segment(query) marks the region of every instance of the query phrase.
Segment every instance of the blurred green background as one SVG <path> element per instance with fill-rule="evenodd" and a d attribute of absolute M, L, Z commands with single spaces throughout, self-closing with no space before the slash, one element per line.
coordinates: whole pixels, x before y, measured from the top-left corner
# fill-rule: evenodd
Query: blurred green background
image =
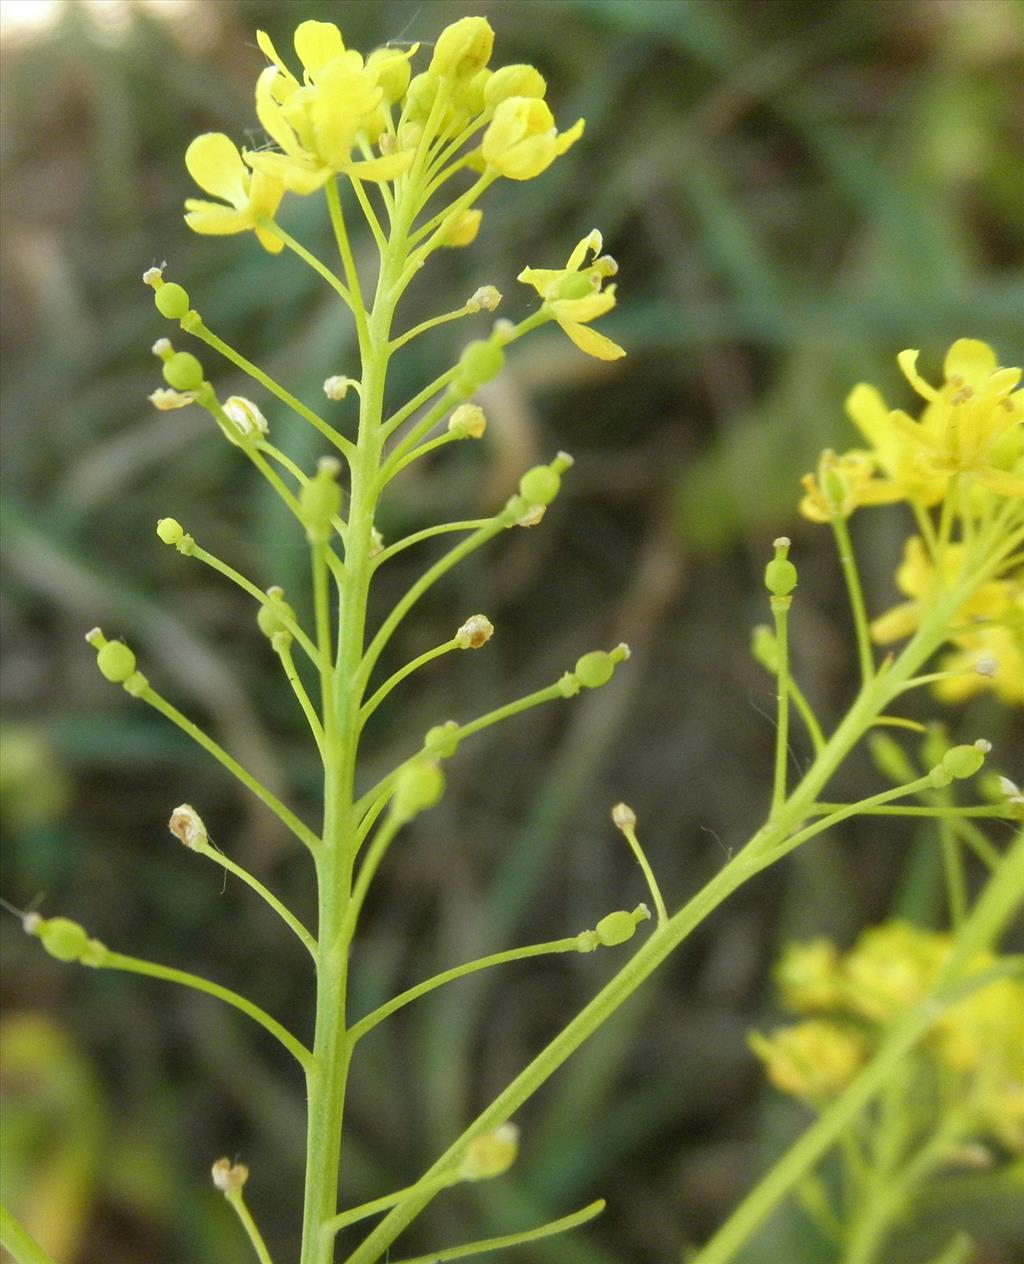
<path fill-rule="evenodd" d="M 854 685 L 843 596 L 827 533 L 795 518 L 799 478 L 823 446 L 854 443 L 841 402 L 858 379 L 909 405 L 893 357 L 912 345 L 932 373 L 953 337 L 982 336 L 1015 364 L 1024 349 L 1024 8 L 1015 0 L 442 0 L 75 1 L 26 26 L 26 6 L 5 2 L 2 54 L 4 454 L 3 895 L 75 918 L 112 947 L 203 973 L 249 994 L 303 1035 L 311 1029 L 311 978 L 304 954 L 247 891 L 173 842 L 165 821 L 183 799 L 199 808 L 216 842 L 312 918 L 307 858 L 187 740 L 100 678 L 82 634 L 95 623 L 133 643 L 152 682 L 314 821 L 318 772 L 298 713 L 243 596 L 158 542 L 152 526 L 167 513 L 262 586 L 281 582 L 297 605 L 308 567 L 304 543 L 259 482 L 198 411 L 155 413 L 144 398 L 160 381 L 148 346 L 166 331 L 140 273 L 164 258 L 212 327 L 314 404 L 326 375 L 355 371 L 353 339 L 332 295 L 291 256 L 267 257 L 251 237 L 197 238 L 181 222 L 187 141 L 207 129 L 255 144 L 256 27 L 285 47 L 298 20 L 328 17 L 364 51 L 392 38 L 427 41 L 465 12 L 486 13 L 497 31 L 496 62 L 536 62 L 562 126 L 585 114 L 585 138 L 540 180 L 493 189 L 476 246 L 439 259 L 405 305 L 408 325 L 492 282 L 504 292 L 503 315 L 524 316 L 532 298 L 513 278 L 524 265 L 556 266 L 593 225 L 621 264 L 619 307 L 600 327 L 630 350 L 611 367 L 585 358 L 553 327 L 519 346 L 484 401 L 491 422 L 483 445 L 464 445 L 396 486 L 379 525 L 388 539 L 436 519 L 491 511 L 527 465 L 565 447 L 578 462 L 540 530 L 507 534 L 436 588 L 395 640 L 393 665 L 446 638 L 469 613 L 486 611 L 499 629 L 486 652 L 442 660 L 382 709 L 368 734 L 367 782 L 413 748 L 431 723 L 472 716 L 555 679 L 584 650 L 628 640 L 635 658 L 608 689 L 525 716 L 464 746 L 450 766 L 449 795 L 393 848 L 358 947 L 352 1012 L 454 963 L 507 946 L 572 933 L 643 897 L 642 881 L 607 816 L 617 799 L 630 801 L 670 905 L 680 905 L 760 823 L 773 742 L 770 683 L 748 656 L 749 629 L 768 615 L 759 577 L 775 534 L 790 533 L 802 580 L 791 633 L 799 678 L 823 717 L 838 716 Z M 848 944 L 859 927 L 899 909 L 932 923 L 941 916 L 941 884 L 930 836 L 879 821 L 844 829 L 742 891 L 522 1113 L 522 1160 L 505 1180 L 441 1197 L 401 1243 L 402 1254 L 537 1223 L 607 1194 L 609 1211 L 586 1231 L 515 1253 L 527 1264 L 654 1264 L 703 1240 L 806 1118 L 765 1090 L 743 1035 L 775 1018 L 769 966 L 786 938 L 825 932 Z M 51 1233 L 58 1264 L 243 1264 L 248 1251 L 207 1170 L 224 1153 L 251 1165 L 250 1202 L 279 1261 L 295 1259 L 304 1129 L 302 1087 L 283 1053 L 256 1029 L 205 999 L 141 980 L 60 967 L 4 915 L 4 1179 L 12 1205 Z M 412 1006 L 368 1039 L 354 1070 L 345 1162 L 347 1204 L 409 1182 L 623 960 L 608 953 L 493 971 Z M 957 1219 L 976 1232 L 987 1264 L 1022 1259 L 1024 1226 L 1013 1191 L 960 1182 L 890 1262 L 921 1261 Z M 894 509 L 854 519 L 871 607 L 886 607 L 907 521 Z M 830 1256 L 797 1213 L 785 1211 L 745 1251 L 744 1264 L 818 1264 Z M 420 339 L 399 362 L 392 398 L 399 403 L 448 364 L 479 327 L 469 321 Z M 991 737 L 1009 774 L 1023 767 L 1020 725 L 983 700 L 948 716 L 954 731 Z M 320 444 L 207 352 L 202 356 L 222 396 L 240 390 L 266 408 L 276 442 L 309 464 Z M 327 258 L 332 248 L 320 201 L 288 199 L 281 223 Z M 382 602 L 411 583 L 429 549 L 404 553 L 384 571 Z M 835 797 L 870 793 L 878 774 L 855 759 Z"/>

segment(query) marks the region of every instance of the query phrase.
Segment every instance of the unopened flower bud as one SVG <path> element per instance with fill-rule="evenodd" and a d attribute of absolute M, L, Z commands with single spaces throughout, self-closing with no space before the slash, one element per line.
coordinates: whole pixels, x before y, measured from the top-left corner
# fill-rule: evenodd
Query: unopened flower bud
<path fill-rule="evenodd" d="M 163 376 L 170 387 L 179 391 L 188 391 L 197 390 L 203 383 L 203 371 L 199 360 L 189 352 L 176 352 L 164 363 Z"/>
<path fill-rule="evenodd" d="M 525 64 L 515 64 L 502 67 L 495 71 L 486 84 L 484 91 L 484 101 L 486 106 L 492 110 L 502 101 L 510 97 L 517 97 L 543 99 L 546 93 L 546 83 L 542 75 L 532 66 Z"/>
<path fill-rule="evenodd" d="M 188 848 L 194 849 L 198 846 L 205 845 L 208 840 L 208 833 L 201 818 L 194 808 L 187 804 L 181 804 L 173 811 L 168 824 L 169 831 Z"/>
<path fill-rule="evenodd" d="M 211 1175 L 214 1186 L 227 1196 L 240 1192 L 247 1181 L 249 1174 L 248 1166 L 241 1164 L 232 1164 L 228 1158 L 221 1158 L 212 1165 Z"/>
<path fill-rule="evenodd" d="M 493 48 L 494 32 L 487 20 L 481 17 L 465 17 L 447 26 L 438 37 L 430 64 L 429 73 L 456 79 L 469 79 L 488 64 Z"/>
<path fill-rule="evenodd" d="M 419 759 L 402 769 L 396 781 L 395 791 L 391 804 L 391 811 L 399 822 L 408 822 L 420 813 L 435 805 L 443 795 L 445 787 L 445 779 L 439 765 L 433 760 Z"/>
<path fill-rule="evenodd" d="M 384 92 L 384 97 L 389 105 L 394 104 L 403 97 L 409 85 L 411 75 L 410 64 L 410 55 L 397 49 L 379 48 L 370 53 L 367 59 L 366 68 L 375 72 L 378 84 Z"/>
<path fill-rule="evenodd" d="M 484 614 L 477 614 L 470 617 L 458 630 L 457 637 L 461 649 L 477 649 L 486 644 L 493 637 L 494 627 L 490 620 Z"/>
<path fill-rule="evenodd" d="M 471 208 L 457 213 L 446 221 L 442 235 L 442 245 L 452 248 L 458 248 L 470 245 L 477 237 L 482 220 L 482 210 Z"/>
<path fill-rule="evenodd" d="M 460 1170 L 464 1179 L 472 1181 L 497 1177 L 509 1169 L 517 1157 L 519 1145 L 519 1130 L 514 1124 L 506 1122 L 495 1130 L 475 1138 L 469 1144 Z"/>
<path fill-rule="evenodd" d="M 267 420 L 255 403 L 243 397 L 231 395 L 223 404 L 223 412 L 238 428 L 243 438 L 248 439 L 260 437 L 267 434 L 269 428 Z M 235 438 L 229 434 L 229 438 Z"/>

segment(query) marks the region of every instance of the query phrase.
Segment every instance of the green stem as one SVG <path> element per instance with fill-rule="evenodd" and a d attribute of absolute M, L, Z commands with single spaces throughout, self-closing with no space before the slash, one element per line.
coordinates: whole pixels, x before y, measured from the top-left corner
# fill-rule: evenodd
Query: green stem
<path fill-rule="evenodd" d="M 317 958 L 317 944 L 313 936 L 292 912 L 263 884 L 248 871 L 225 855 L 207 841 L 194 844 L 191 849 L 196 853 L 204 856 L 239 878 L 267 903 L 289 927 L 306 948 L 315 962 Z"/>
<path fill-rule="evenodd" d="M 858 805 L 820 802 L 813 805 L 809 814 L 829 814 L 854 806 L 860 815 L 884 815 L 953 818 L 968 818 L 975 817 L 999 819 L 1013 819 L 1014 812 L 1011 808 L 999 805 L 943 806 L 937 805 L 931 806 L 866 807 L 862 804 Z"/>
<path fill-rule="evenodd" d="M 309 726 L 322 760 L 324 756 L 323 732 L 320 720 L 304 686 L 296 670 L 290 647 L 285 644 L 279 644 L 276 650 L 286 676 Z"/>
<path fill-rule="evenodd" d="M 231 347 L 207 328 L 197 313 L 190 313 L 182 320 L 182 328 L 214 349 L 256 381 L 315 428 L 338 450 L 350 460 L 355 450 L 355 445 L 316 413 L 278 383 L 266 373 Z"/>
<path fill-rule="evenodd" d="M 334 1217 L 324 1225 L 324 1235 L 332 1237 L 337 1234 L 340 1230 L 369 1217 L 391 1208 L 422 1189 L 422 1182 L 350 1209 Z M 430 1192 L 432 1196 L 457 1183 L 463 1179 L 458 1171 L 446 1173 L 430 1182 Z"/>
<path fill-rule="evenodd" d="M 365 347 L 367 338 L 367 318 L 360 284 L 344 220 L 337 178 L 333 177 L 325 184 L 325 192 L 332 226 L 346 278 L 351 307 L 355 318 L 360 345 Z"/>
<path fill-rule="evenodd" d="M 325 280 L 355 315 L 356 307 L 353 297 L 347 288 L 332 270 L 277 224 L 268 220 L 262 225 L 275 235 L 294 253 L 313 270 Z"/>
<path fill-rule="evenodd" d="M 375 567 L 378 567 L 398 553 L 416 544 L 441 534 L 463 531 L 474 531 L 487 524 L 492 519 L 486 518 L 439 524 L 413 533 L 388 546 L 379 553 L 374 560 Z"/>
<path fill-rule="evenodd" d="M 361 728 L 368 719 L 394 688 L 420 667 L 447 653 L 460 648 L 459 638 L 452 639 L 423 653 L 406 664 L 387 679 L 361 708 L 359 718 Z"/>
<path fill-rule="evenodd" d="M 820 755 L 826 744 L 826 739 L 810 704 L 791 674 L 788 681 L 788 690 L 790 698 L 799 713 L 811 740 L 815 755 Z"/>
<path fill-rule="evenodd" d="M 226 1194 L 226 1199 L 233 1208 L 237 1215 L 261 1264 L 272 1264 L 271 1256 L 264 1240 L 258 1229 L 252 1216 L 247 1207 L 241 1189 Z"/>
<path fill-rule="evenodd" d="M 965 967 L 980 949 L 991 944 L 1024 901 L 1024 834 L 1023 830 L 990 879 L 963 925 L 952 952 L 936 981 L 932 996 L 892 1025 L 878 1052 L 847 1089 L 796 1142 L 743 1201 L 695 1259 L 692 1264 L 727 1264 L 785 1195 L 821 1158 L 884 1086 L 910 1050 L 926 1034 L 945 1009 L 962 999 L 965 988 L 956 986 Z M 984 979 L 978 977 L 974 984 L 983 985 Z"/>
<path fill-rule="evenodd" d="M 197 975 L 131 956 L 108 950 L 96 964 L 95 968 L 119 970 L 178 984 L 208 994 L 243 1012 L 275 1037 L 296 1059 L 304 1069 L 309 1069 L 311 1052 L 285 1028 L 262 1009 L 242 995 Z"/>
<path fill-rule="evenodd" d="M 162 714 L 211 755 L 272 812 L 301 841 L 312 851 L 318 850 L 320 841 L 310 828 L 304 823 L 206 733 L 147 685 L 138 695 L 140 699 Z"/>
<path fill-rule="evenodd" d="M 485 969 L 542 955 L 579 951 L 578 937 L 571 937 L 499 952 L 452 968 L 428 979 L 395 996 L 354 1024 L 350 1030 L 351 1040 L 355 1043 L 381 1022 L 408 1004 L 436 989 L 456 980 Z"/>
<path fill-rule="evenodd" d="M 597 1216 L 604 1210 L 606 1204 L 603 1199 L 595 1201 L 577 1212 L 534 1229 L 465 1244 L 457 1247 L 444 1248 L 425 1255 L 394 1262 L 394 1264 L 442 1264 L 446 1262 L 540 1240 L 581 1226 Z"/>
<path fill-rule="evenodd" d="M 195 557 L 234 583 L 263 606 L 273 605 L 276 616 L 299 643 L 311 661 L 318 667 L 318 656 L 313 642 L 293 618 L 282 611 L 277 603 L 273 603 L 269 596 L 239 572 L 198 545 L 194 545 L 188 555 Z"/>
<path fill-rule="evenodd" d="M 862 681 L 867 684 L 874 676 L 874 666 L 869 625 L 859 574 L 846 520 L 837 516 L 830 521 L 836 539 L 840 563 L 847 587 L 854 621 Z"/>
<path fill-rule="evenodd" d="M 56 1264 L 53 1260 L 35 1240 L 5 1205 L 0 1204 L 0 1243 L 12 1256 L 17 1264 Z"/>
<path fill-rule="evenodd" d="M 786 776 L 789 753 L 788 731 L 790 690 L 789 685 L 788 641 L 788 613 L 792 598 L 773 596 L 770 601 L 774 618 L 778 658 L 777 687 L 777 723 L 774 779 L 770 816 L 774 817 L 780 809 L 786 797 Z"/>

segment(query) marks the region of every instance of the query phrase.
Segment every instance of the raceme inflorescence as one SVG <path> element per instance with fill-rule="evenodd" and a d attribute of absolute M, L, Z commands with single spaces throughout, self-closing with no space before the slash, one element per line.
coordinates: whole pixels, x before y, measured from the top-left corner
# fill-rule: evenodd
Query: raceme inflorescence
<path fill-rule="evenodd" d="M 516 492 L 484 518 L 434 522 L 398 540 L 383 539 L 377 524 L 393 481 L 426 455 L 486 435 L 487 417 L 476 396 L 501 373 L 512 347 L 552 322 L 586 355 L 613 362 L 626 352 L 593 325 L 616 307 L 616 266 L 597 229 L 587 231 L 561 267 L 524 266 L 524 319 L 493 318 L 503 296 L 492 283 L 417 325 L 401 327 L 401 300 L 437 253 L 473 246 L 491 184 L 539 179 L 583 136 L 584 123 L 556 124 L 541 73 L 530 65 L 491 66 L 494 36 L 486 19 L 467 16 L 444 29 L 430 48 L 385 46 L 363 57 L 331 22 L 303 21 L 294 32 L 294 59 L 257 34 L 267 64 L 255 83 L 255 112 L 268 144 L 244 149 L 223 133 L 205 133 L 189 144 L 184 163 L 203 196 L 187 199 L 185 221 L 193 231 L 302 262 L 329 288 L 354 331 L 359 364 L 326 366 L 322 402 L 314 408 L 215 332 L 166 264 L 144 272 L 160 316 L 180 331 L 153 344 L 164 382 L 149 396 L 158 410 L 198 407 L 280 499 L 309 558 L 310 624 L 280 585 L 254 582 L 169 513 L 156 524 L 156 536 L 188 565 L 207 566 L 245 593 L 306 722 L 322 771 L 322 818 L 311 825 L 153 686 L 128 645 L 96 628 L 87 634 L 102 676 L 168 719 L 237 779 L 305 850 L 317 888 L 317 925 L 308 928 L 276 894 L 213 843 L 196 806 L 167 804 L 172 835 L 190 851 L 237 877 L 287 925 L 312 959 L 316 1005 L 312 1035 L 301 1039 L 251 999 L 207 978 L 115 951 L 68 918 L 27 913 L 22 924 L 57 960 L 145 975 L 199 990 L 247 1015 L 294 1056 L 307 1099 L 305 1194 L 294 1218 L 299 1264 L 330 1264 L 344 1241 L 349 1264 L 392 1259 L 391 1244 L 429 1202 L 459 1183 L 499 1179 L 518 1159 L 517 1110 L 730 894 L 793 851 L 853 816 L 919 814 L 939 823 L 948 879 L 949 931 L 891 925 L 870 933 L 845 955 L 826 941 L 791 948 L 779 970 L 786 1002 L 806 1021 L 752 1042 L 775 1084 L 820 1110 L 802 1145 L 785 1155 L 695 1258 L 701 1264 L 730 1260 L 781 1197 L 812 1180 L 814 1167 L 913 1060 L 951 1072 L 935 1090 L 947 1123 L 933 1133 L 962 1151 L 979 1119 L 997 1144 L 1019 1148 L 1021 1128 L 995 1106 L 1024 1092 L 1012 1040 L 990 1015 L 1008 1008 L 1020 1033 L 1021 985 L 992 946 L 1024 896 L 1024 832 L 998 848 L 976 818 L 1021 821 L 1021 790 L 1004 776 L 979 804 L 958 805 L 954 790 L 984 769 L 990 743 L 932 741 L 924 765 L 916 767 L 887 733 L 916 724 L 893 709 L 908 692 L 929 685 L 945 703 L 988 689 L 1011 706 L 1024 701 L 1024 407 L 1017 369 L 1001 368 L 987 344 L 963 338 L 950 348 L 941 387 L 921 376 L 912 350 L 898 361 L 926 405 L 920 419 L 887 407 L 872 386 L 856 387 L 847 407 L 869 446 L 839 455 L 829 450 L 804 481 L 803 515 L 834 531 L 853 620 L 861 682 L 845 715 L 822 721 L 790 670 L 788 616 L 799 586 L 790 539 L 779 537 L 764 577 L 775 626 L 756 630 L 753 649 L 777 691 L 777 742 L 765 822 L 708 883 L 672 912 L 637 836 L 635 812 L 618 803 L 611 816 L 642 870 L 651 902 L 609 911 L 551 941 L 498 951 L 424 980 L 364 1015 L 349 1014 L 348 975 L 370 889 L 401 832 L 446 795 L 445 766 L 475 734 L 531 708 L 605 686 L 630 655 L 626 644 L 590 650 L 536 691 L 462 723 L 439 716 L 396 766 L 372 781 L 359 753 L 365 723 L 412 676 L 446 654 L 485 651 L 495 628 L 483 612 L 453 614 L 450 635 L 382 679 L 380 659 L 419 600 L 458 564 L 506 531 L 538 526 L 573 466 L 564 451 L 522 474 Z M 346 1081 L 361 1038 L 407 1004 L 466 975 L 538 956 L 607 950 L 627 953 L 623 966 L 413 1183 L 356 1206 L 344 1206 L 343 1146 Z M 871 618 L 846 523 L 862 507 L 900 504 L 914 524 L 897 581 L 906 601 Z M 431 329 L 464 319 L 475 329 L 457 359 L 400 404 L 389 387 L 393 358 Z M 455 536 L 379 621 L 370 617 L 370 593 L 392 557 Z M 602 1200 L 506 1237 L 441 1246 L 418 1264 L 508 1248 L 584 1225 L 604 1208 Z M 322 198 L 338 257 L 327 264 L 278 223 L 288 198 Z M 850 752 L 870 737 L 886 787 L 857 803 L 823 798 Z M 211 1173 L 263 1264 L 271 1254 L 245 1197 L 248 1166 L 220 1158 Z M 280 429 L 309 425 L 323 449 L 313 468 L 303 469 L 274 438 Z M 880 1259 L 889 1223 L 902 1209 L 894 1201 L 890 1217 L 859 1222 L 858 1264 Z M 3 1240 L 22 1264 L 49 1258 L 6 1211 Z M 789 768 L 791 712 L 800 719 L 810 759 L 796 779 Z M 218 360 L 252 379 L 254 399 L 220 392 Z M 374 245 L 376 269 L 357 268 L 349 226 Z M 819 1192 L 814 1210 L 827 1228 L 845 1231 Z M 910 983 L 894 993 L 890 973 L 909 961 Z"/>

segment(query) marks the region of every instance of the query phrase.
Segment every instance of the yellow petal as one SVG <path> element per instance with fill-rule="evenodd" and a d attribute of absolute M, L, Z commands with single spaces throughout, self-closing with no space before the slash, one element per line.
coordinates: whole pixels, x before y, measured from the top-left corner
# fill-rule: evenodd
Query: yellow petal
<path fill-rule="evenodd" d="M 581 240 L 573 250 L 566 264 L 566 271 L 580 270 L 585 260 L 588 250 L 595 256 L 599 255 L 603 247 L 603 238 L 600 230 L 594 229 L 585 237 Z"/>
<path fill-rule="evenodd" d="M 273 218 L 283 197 L 284 185 L 280 179 L 263 170 L 254 169 L 250 183 L 249 199 L 250 211 L 253 219 Z"/>
<path fill-rule="evenodd" d="M 997 366 L 996 356 L 992 348 L 982 341 L 964 338 L 954 342 L 947 353 L 944 365 L 945 381 L 952 381 L 954 377 L 962 379 L 962 383 L 970 386 L 976 390 L 983 389 Z"/>
<path fill-rule="evenodd" d="M 205 133 L 195 138 L 188 147 L 185 157 L 186 166 L 193 179 L 205 192 L 221 198 L 240 209 L 247 204 L 247 172 L 238 149 L 226 135 L 219 133 Z"/>
<path fill-rule="evenodd" d="M 330 169 L 307 155 L 296 157 L 284 154 L 263 151 L 256 153 L 247 153 L 246 160 L 249 166 L 280 182 L 287 190 L 301 196 L 307 196 L 323 186 L 331 174 Z"/>
<path fill-rule="evenodd" d="M 1009 472 L 989 467 L 985 467 L 971 472 L 976 481 L 997 494 L 1013 500 L 1024 500 L 1024 478 Z"/>
<path fill-rule="evenodd" d="M 258 78 L 255 92 L 256 110 L 259 121 L 266 132 L 285 153 L 297 155 L 302 151 L 297 137 L 275 95 L 274 89 L 281 73 L 276 67 L 272 66 L 265 69 Z"/>
<path fill-rule="evenodd" d="M 377 182 L 393 180 L 408 169 L 414 158 L 414 151 L 407 151 L 372 159 L 350 163 L 345 168 L 345 172 L 355 178 Z"/>
<path fill-rule="evenodd" d="M 252 220 L 248 215 L 220 203 L 213 203 L 195 199 L 188 199 L 185 204 L 187 212 L 185 222 L 192 230 L 205 235 L 228 235 L 248 230 L 252 225 Z"/>
<path fill-rule="evenodd" d="M 548 290 L 555 282 L 560 281 L 565 274 L 564 270 L 524 268 L 517 278 L 520 282 L 533 286 L 541 297 L 545 297 Z"/>
<path fill-rule="evenodd" d="M 571 128 L 557 136 L 555 146 L 556 155 L 561 156 L 584 134 L 585 120 L 581 117 Z"/>
<path fill-rule="evenodd" d="M 276 50 L 268 34 L 261 30 L 257 30 L 256 35 L 257 44 L 266 57 L 278 68 L 289 92 L 293 90 L 299 86 L 295 77 L 287 67 Z"/>
<path fill-rule="evenodd" d="M 334 23 L 312 20 L 306 20 L 299 24 L 294 33 L 294 47 L 304 68 L 312 76 L 331 60 L 342 55 L 346 51 L 340 30 Z"/>
<path fill-rule="evenodd" d="M 578 347 L 587 354 L 602 360 L 613 360 L 623 357 L 626 353 L 624 349 L 588 326 L 574 323 L 559 321 L 560 326 L 574 343 Z"/>
<path fill-rule="evenodd" d="M 889 417 L 889 410 L 885 404 L 883 398 L 876 388 L 866 383 L 861 383 L 854 387 L 848 396 L 845 405 L 847 414 L 871 445 L 878 450 L 884 449 L 890 440 L 892 433 Z"/>
<path fill-rule="evenodd" d="M 610 311 L 615 305 L 615 288 L 613 284 L 603 291 L 590 294 L 578 299 L 558 299 L 552 302 L 551 309 L 557 320 L 573 323 L 586 323 L 594 320 Z"/>
<path fill-rule="evenodd" d="M 271 231 L 260 225 L 255 226 L 255 233 L 257 238 L 260 243 L 269 253 L 276 254 L 280 253 L 284 247 L 284 242 Z"/>
<path fill-rule="evenodd" d="M 915 601 L 897 605 L 874 620 L 870 625 L 871 638 L 877 643 L 885 644 L 911 635 L 920 624 L 919 607 Z"/>
<path fill-rule="evenodd" d="M 897 359 L 899 365 L 906 378 L 918 393 L 927 400 L 934 400 L 938 398 L 938 392 L 920 376 L 915 365 L 920 354 L 919 350 L 904 350 L 898 354 Z"/>

